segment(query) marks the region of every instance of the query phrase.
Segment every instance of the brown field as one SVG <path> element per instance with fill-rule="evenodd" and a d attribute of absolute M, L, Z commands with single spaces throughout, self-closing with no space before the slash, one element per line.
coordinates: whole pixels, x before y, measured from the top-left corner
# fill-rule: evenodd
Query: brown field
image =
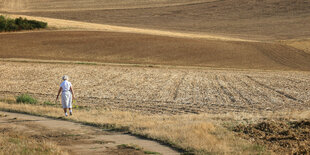
<path fill-rule="evenodd" d="M 32 94 L 43 101 L 54 101 L 55 96 L 58 86 L 61 82 L 60 77 L 64 74 L 68 74 L 72 79 L 78 97 L 77 100 L 85 105 L 96 106 L 101 106 L 109 108 L 133 111 L 137 111 L 148 114 L 159 113 L 171 114 L 194 113 L 200 113 L 204 112 L 213 113 L 240 112 L 252 112 L 288 110 L 290 111 L 299 110 L 309 110 L 309 72 L 265 71 L 244 71 L 232 70 L 192 69 L 136 67 L 66 64 L 27 63 L 11 62 L 1 62 L 0 69 L 1 72 L 0 91 L 2 95 L 9 94 L 17 95 L 21 93 L 28 93 Z"/>
<path fill-rule="evenodd" d="M 249 42 L 210 40 L 190 38 L 179 38 L 163 36 L 148 35 L 128 33 L 76 31 L 57 31 L 55 32 L 19 33 L 11 34 L 13 33 L 1 34 L 0 42 L 6 46 L 0 46 L 0 57 L 5 58 L 23 58 L 34 59 L 57 60 L 67 60 L 112 63 L 149 64 L 183 66 L 196 66 L 222 68 L 257 69 L 272 70 L 295 70 L 310 71 L 310 55 L 304 51 L 284 45 L 273 43 Z"/>
<path fill-rule="evenodd" d="M 46 0 L 42 1 L 28 0 L 0 0 L 0 13 L 12 17 L 21 16 L 48 22 L 49 26 L 48 30 L 31 32 L 0 33 L 0 99 L 11 102 L 13 97 L 25 93 L 31 94 L 42 103 L 48 101 L 53 104 L 60 81 L 60 77 L 65 74 L 70 75 L 77 97 L 77 105 L 81 107 L 77 117 L 69 118 L 75 121 L 93 123 L 101 125 L 112 124 L 126 128 L 127 131 L 165 142 L 171 142 L 181 149 L 198 154 L 269 154 L 268 149 L 277 154 L 290 153 L 309 154 L 310 141 L 309 130 L 310 93 L 309 89 L 310 53 L 310 2 L 306 0 L 136 0 Z M 0 108 L 59 118 L 59 108 L 42 106 L 0 103 Z M 241 137 L 247 141 L 241 144 L 235 142 L 237 137 Z M 115 148 L 120 152 L 124 148 Z"/>
<path fill-rule="evenodd" d="M 96 1 L 96 3 L 89 3 L 85 0 L 80 0 L 71 5 L 71 0 L 61 1 L 52 1 L 46 0 L 45 4 L 30 0 L 26 1 L 15 0 L 15 1 L 3 1 L 0 8 L 3 12 L 36 16 L 52 17 L 48 19 L 42 18 L 52 26 L 67 31 L 55 32 L 22 33 L 14 34 L 4 34 L 0 39 L 5 46 L 0 46 L 0 57 L 5 58 L 19 58 L 72 60 L 111 63 L 122 63 L 160 65 L 195 66 L 222 68 L 257 69 L 270 70 L 293 70 L 310 71 L 310 56 L 308 51 L 309 25 L 308 18 L 310 3 L 303 0 L 292 2 L 288 0 L 256 1 L 230 0 L 218 1 L 214 0 L 180 1 L 141 1 L 137 0 L 127 1 Z M 131 27 L 114 27 L 105 24 L 125 26 Z M 77 32 L 71 32 L 72 28 L 81 30 Z M 18 47 L 24 47 L 22 53 Z M 38 17 L 29 17 L 35 19 Z"/>
<path fill-rule="evenodd" d="M 310 34 L 309 26 L 310 28 L 310 2 L 306 0 L 298 0 L 294 1 L 288 0 L 263 0 L 259 1 L 255 0 L 198 0 L 192 1 L 188 0 L 176 1 L 164 0 L 160 1 L 150 0 L 138 0 L 122 1 L 118 0 L 113 2 L 106 0 L 90 3 L 86 0 L 73 1 L 75 5 L 69 5 L 73 0 L 59 0 L 55 1 L 47 0 L 43 3 L 32 0 L 25 1 L 19 0 L 14 1 L 23 6 L 13 5 L 8 11 L 4 5 L 1 10 L 19 14 L 48 17 L 54 18 L 88 22 L 106 24 L 145 28 L 185 31 L 233 36 L 250 39 L 266 40 L 283 39 L 309 38 Z"/>
<path fill-rule="evenodd" d="M 211 2 L 216 0 L 194 0 L 190 1 L 186 0 L 159 0 L 161 1 L 155 0 L 125 0 L 127 1 L 119 0 L 112 0 L 114 1 L 106 0 L 95 0 L 91 1 L 87 0 L 75 0 L 72 6 L 72 0 L 46 0 L 42 1 L 28 0 L 14 0 L 10 1 L 6 0 L 1 0 L 0 6 L 2 11 L 16 11 L 20 12 L 39 11 L 52 11 L 71 10 L 75 10 L 77 11 L 82 10 L 111 9 L 119 9 L 130 8 L 134 9 L 137 8 L 156 7 L 160 7 L 180 5 L 193 4 L 204 2 Z"/>

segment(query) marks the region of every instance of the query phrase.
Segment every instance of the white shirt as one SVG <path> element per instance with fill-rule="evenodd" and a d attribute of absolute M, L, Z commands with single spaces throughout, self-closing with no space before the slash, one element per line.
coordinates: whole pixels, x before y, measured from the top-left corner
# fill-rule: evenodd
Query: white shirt
<path fill-rule="evenodd" d="M 62 87 L 62 92 L 65 92 L 70 91 L 70 87 L 73 85 L 68 81 L 66 80 L 61 83 L 60 87 Z"/>

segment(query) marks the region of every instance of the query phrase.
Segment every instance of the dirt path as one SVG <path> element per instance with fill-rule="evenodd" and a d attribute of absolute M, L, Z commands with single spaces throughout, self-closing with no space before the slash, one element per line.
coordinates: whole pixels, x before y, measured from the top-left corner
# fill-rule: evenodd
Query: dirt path
<path fill-rule="evenodd" d="M 43 21 L 48 23 L 50 27 L 54 27 L 58 29 L 73 30 L 80 30 L 101 31 L 114 32 L 131 33 L 144 34 L 161 36 L 165 36 L 181 38 L 197 38 L 204 39 L 217 40 L 236 41 L 257 42 L 253 40 L 248 40 L 242 39 L 223 36 L 206 34 L 201 33 L 197 34 L 193 33 L 187 33 L 168 31 L 150 29 L 134 28 L 132 27 L 116 26 L 104 24 L 97 24 L 93 23 L 68 20 L 50 18 L 42 17 L 38 17 L 22 15 L 4 14 L 12 18 L 16 18 L 21 17 L 29 19 Z"/>
<path fill-rule="evenodd" d="M 83 125 L 67 121 L 51 119 L 47 118 L 15 113 L 4 112 L 0 112 L 2 114 L 7 116 L 5 117 L 0 117 L 0 128 L 10 128 L 17 131 L 30 135 L 35 138 L 54 141 L 64 148 L 65 150 L 69 150 L 70 154 L 144 154 L 144 151 L 127 148 L 118 148 L 117 146 L 124 144 L 132 145 L 136 145 L 148 151 L 157 152 L 163 154 L 173 155 L 174 154 L 180 154 L 169 147 L 165 146 L 153 141 L 142 139 L 126 134 L 104 131 L 98 128 Z"/>

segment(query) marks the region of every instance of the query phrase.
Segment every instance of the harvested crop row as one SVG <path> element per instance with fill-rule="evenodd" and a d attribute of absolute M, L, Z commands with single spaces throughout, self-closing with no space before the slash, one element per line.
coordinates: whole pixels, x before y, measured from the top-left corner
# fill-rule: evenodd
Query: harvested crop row
<path fill-rule="evenodd" d="M 240 71 L 195 69 L 159 68 L 135 67 L 88 65 L 62 64 L 30 63 L 7 62 L 0 62 L 0 70 L 2 74 L 0 76 L 0 92 L 2 96 L 11 94 L 29 93 L 34 95 L 39 98 L 42 102 L 49 100 L 53 101 L 61 80 L 62 75 L 67 74 L 71 77 L 71 81 L 76 92 L 77 99 L 80 104 L 91 106 L 94 105 L 115 109 L 139 111 L 146 113 L 166 113 L 170 114 L 185 113 L 198 113 L 202 112 L 221 113 L 235 111 L 250 112 L 267 110 L 270 111 L 290 109 L 302 109 L 309 108 L 309 97 L 308 84 L 310 80 L 306 78 L 310 74 L 306 72 L 284 72 L 276 71 L 272 72 L 254 71 Z"/>

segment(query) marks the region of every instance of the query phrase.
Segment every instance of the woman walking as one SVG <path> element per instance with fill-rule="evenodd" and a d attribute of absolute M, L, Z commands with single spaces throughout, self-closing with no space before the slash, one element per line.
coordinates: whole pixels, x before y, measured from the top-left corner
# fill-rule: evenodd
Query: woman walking
<path fill-rule="evenodd" d="M 66 116 L 68 116 L 67 111 L 68 108 L 71 116 L 72 114 L 72 97 L 74 100 L 75 96 L 74 98 L 74 93 L 72 88 L 72 84 L 68 81 L 69 79 L 70 78 L 66 75 L 65 74 L 62 78 L 63 82 L 61 83 L 56 99 L 57 102 L 60 92 L 62 92 L 61 96 L 61 100 L 65 115 Z"/>

